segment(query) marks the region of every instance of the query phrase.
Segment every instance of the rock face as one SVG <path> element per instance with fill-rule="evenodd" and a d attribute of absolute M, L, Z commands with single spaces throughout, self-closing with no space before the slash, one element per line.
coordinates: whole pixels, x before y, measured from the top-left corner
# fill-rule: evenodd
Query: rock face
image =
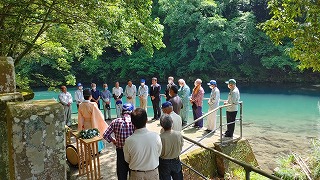
<path fill-rule="evenodd" d="M 15 76 L 14 60 L 10 57 L 0 57 L 0 65 L 1 69 L 0 76 L 0 94 L 3 93 L 14 93 L 16 89 Z"/>
<path fill-rule="evenodd" d="M 253 152 L 248 140 L 244 139 L 241 139 L 241 140 L 234 142 L 229 143 L 223 146 L 219 144 L 218 143 L 214 144 L 214 149 L 215 149 L 223 153 L 240 161 L 244 162 L 253 166 L 256 167 L 258 166 L 258 163 Z M 225 173 L 234 171 L 238 169 L 243 169 L 242 167 L 234 163 L 219 156 L 216 156 L 216 160 L 218 172 L 218 177 L 222 177 L 226 174 Z"/>
<path fill-rule="evenodd" d="M 53 100 L 43 100 L 39 101 L 13 102 L 7 103 L 7 117 L 8 137 L 10 154 L 9 163 L 10 169 L 15 171 L 10 173 L 14 177 L 13 179 L 21 180 L 28 179 L 66 179 L 65 134 L 63 115 L 63 110 L 60 104 Z"/>
<path fill-rule="evenodd" d="M 216 155 L 211 151 L 204 149 L 198 149 L 186 154 L 181 156 L 181 161 L 193 167 L 199 172 L 205 176 L 209 178 L 213 178 L 217 177 L 224 178 L 225 174 L 239 169 L 243 169 L 242 167 L 235 164 Z M 217 143 L 212 147 L 213 144 L 209 144 L 206 146 L 214 149 L 226 154 L 238 160 L 252 165 L 253 166 L 258 166 L 257 160 L 254 155 L 248 140 L 242 138 L 241 140 L 234 142 L 228 144 L 223 146 Z M 185 179 L 200 179 L 200 176 L 195 173 L 184 166 L 183 165 L 183 170 Z"/>

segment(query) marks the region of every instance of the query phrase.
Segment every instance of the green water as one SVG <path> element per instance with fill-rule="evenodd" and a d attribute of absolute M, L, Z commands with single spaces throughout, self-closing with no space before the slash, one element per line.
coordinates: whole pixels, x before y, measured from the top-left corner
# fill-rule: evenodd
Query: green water
<path fill-rule="evenodd" d="M 244 124 L 254 124 L 255 126 L 265 128 L 274 131 L 279 131 L 289 133 L 293 136 L 297 133 L 306 137 L 320 137 L 320 114 L 318 104 L 319 99 L 320 101 L 320 92 L 311 88 L 305 89 L 299 86 L 279 87 L 280 86 L 268 87 L 264 86 L 258 87 L 254 85 L 239 87 L 241 94 L 241 101 L 243 101 L 243 118 Z M 45 89 L 35 90 L 35 100 L 44 99 L 50 99 L 54 98 L 57 99 L 59 93 L 46 91 Z M 220 87 L 221 95 L 221 99 L 227 99 L 227 91 L 226 87 Z M 149 117 L 153 116 L 152 103 L 148 97 L 148 115 Z M 208 107 L 206 101 L 204 101 L 203 111 L 207 113 Z M 69 88 L 68 90 L 73 97 L 76 88 Z M 75 102 L 72 106 L 73 113 L 76 113 L 77 111 Z M 208 98 L 210 90 L 205 88 L 206 93 L 204 97 Z M 115 117 L 115 110 L 112 110 L 113 117 Z M 138 97 L 135 101 L 139 104 Z M 165 101 L 163 97 L 161 101 Z M 245 129 L 244 130 L 244 134 L 246 134 Z M 113 102 L 112 106 L 114 106 Z M 192 118 L 191 113 L 190 116 Z"/>

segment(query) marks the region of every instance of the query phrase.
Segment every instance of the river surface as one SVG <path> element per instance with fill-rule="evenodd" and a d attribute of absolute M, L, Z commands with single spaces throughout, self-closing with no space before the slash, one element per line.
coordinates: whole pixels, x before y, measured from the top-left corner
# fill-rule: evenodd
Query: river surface
<path fill-rule="evenodd" d="M 276 85 L 260 84 L 252 84 L 250 85 L 238 85 L 241 95 L 241 101 L 243 101 L 243 136 L 249 140 L 258 161 L 262 169 L 272 171 L 276 166 L 276 159 L 293 151 L 299 153 L 303 156 L 307 155 L 311 139 L 320 139 L 320 105 L 318 104 L 320 100 L 320 90 L 318 86 L 312 85 L 291 84 L 287 85 L 280 84 Z M 34 89 L 35 95 L 35 100 L 44 99 L 57 99 L 59 93 L 45 90 L 47 89 Z M 219 87 L 221 92 L 221 99 L 227 99 L 228 90 L 223 84 L 223 87 Z M 210 97 L 210 91 L 205 85 L 206 98 Z M 151 107 L 148 110 L 148 116 L 152 118 L 153 112 Z M 202 110 L 207 113 L 208 107 L 206 101 Z M 76 88 L 68 88 L 73 97 Z M 75 102 L 72 106 L 73 113 L 77 111 Z M 149 97 L 147 105 L 152 106 Z M 115 109 L 111 113 L 115 118 Z M 236 133 L 240 131 L 236 128 Z M 137 104 L 138 106 L 138 97 Z"/>

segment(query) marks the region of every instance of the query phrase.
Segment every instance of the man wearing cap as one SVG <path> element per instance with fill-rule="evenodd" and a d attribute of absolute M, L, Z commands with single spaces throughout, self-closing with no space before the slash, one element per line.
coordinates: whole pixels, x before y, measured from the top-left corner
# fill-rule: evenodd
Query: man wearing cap
<path fill-rule="evenodd" d="M 125 89 L 124 95 L 125 95 L 127 99 L 127 103 L 129 103 L 133 104 L 134 108 L 135 106 L 136 97 L 137 91 L 136 86 L 133 84 L 131 80 L 129 80 L 127 85 Z"/>
<path fill-rule="evenodd" d="M 63 105 L 64 109 L 64 119 L 67 126 L 70 126 L 71 124 L 71 108 L 72 110 L 71 106 L 72 102 L 73 102 L 71 94 L 68 92 L 67 91 L 67 87 L 65 86 L 61 86 L 61 92 L 58 97 L 59 100 L 62 105 Z"/>
<path fill-rule="evenodd" d="M 121 116 L 122 103 L 123 91 L 122 87 L 119 86 L 119 82 L 118 81 L 115 83 L 115 87 L 113 87 L 112 91 L 113 97 L 115 101 L 116 110 L 117 118 L 120 118 Z"/>
<path fill-rule="evenodd" d="M 210 97 L 208 101 L 209 108 L 208 111 L 209 112 L 213 110 L 219 106 L 220 96 L 220 92 L 218 88 L 217 89 L 217 84 L 215 80 L 211 80 L 207 85 L 212 89 L 211 92 Z M 217 111 L 214 112 L 208 115 L 207 120 L 208 120 L 207 127 L 206 131 L 211 131 L 216 129 L 216 115 Z"/>
<path fill-rule="evenodd" d="M 81 83 L 78 83 L 77 86 L 78 89 L 75 91 L 75 99 L 77 107 L 77 109 L 79 108 L 79 104 L 83 102 L 84 100 L 83 91 L 83 87 Z"/>
<path fill-rule="evenodd" d="M 166 101 L 169 101 L 171 98 L 170 94 L 170 90 L 171 86 L 176 85 L 174 83 L 174 79 L 171 75 L 169 78 L 168 76 L 168 83 L 165 91 Z"/>
<path fill-rule="evenodd" d="M 169 90 L 169 94 L 171 98 L 168 100 L 172 103 L 173 107 L 173 111 L 179 115 L 181 110 L 183 107 L 182 101 L 180 97 L 179 97 L 177 93 L 178 93 L 178 87 L 176 85 L 172 85 Z"/>
<path fill-rule="evenodd" d="M 183 180 L 182 168 L 180 159 L 179 158 L 183 145 L 183 138 L 180 132 L 172 130 L 172 126 L 173 124 L 171 116 L 167 115 L 163 115 L 160 120 L 160 124 L 164 130 L 160 135 L 161 140 L 162 144 L 162 150 L 159 161 L 159 170 L 160 180 L 170 180 L 171 178 L 174 180 Z"/>
<path fill-rule="evenodd" d="M 180 113 L 181 119 L 182 117 L 183 126 L 186 125 L 189 117 L 189 106 L 190 102 L 189 101 L 190 93 L 190 89 L 188 85 L 187 85 L 183 79 L 179 79 L 179 83 L 180 89 L 178 90 L 178 94 L 181 99 L 183 104 L 183 108 L 181 109 Z"/>
<path fill-rule="evenodd" d="M 111 120 L 111 109 L 110 111 L 111 107 L 110 101 L 112 97 L 112 96 L 111 92 L 108 90 L 108 86 L 107 84 L 103 84 L 103 91 L 101 93 L 102 105 L 103 103 L 104 116 L 105 120 Z"/>
<path fill-rule="evenodd" d="M 173 122 L 172 129 L 172 130 L 179 131 L 179 133 L 182 129 L 182 120 L 180 116 L 173 111 L 173 106 L 171 102 L 169 101 L 167 101 L 162 104 L 162 110 L 164 114 L 170 115 L 170 118 L 171 116 Z M 163 131 L 162 129 L 161 132 Z"/>
<path fill-rule="evenodd" d="M 145 85 L 145 80 L 143 79 L 140 80 L 140 85 L 138 89 L 138 93 L 140 104 L 140 108 L 145 109 L 146 112 L 147 110 L 147 103 L 148 91 L 148 87 L 149 86 Z"/>
<path fill-rule="evenodd" d="M 112 121 L 103 135 L 104 139 L 108 142 L 112 142 L 116 147 L 117 157 L 117 174 L 118 180 L 127 180 L 127 176 L 129 171 L 129 166 L 127 162 L 125 161 L 124 156 L 123 148 L 125 140 L 130 136 L 132 135 L 134 131 L 134 127 L 131 121 L 130 113 L 133 111 L 134 107 L 133 105 L 129 103 L 124 103 L 122 109 L 122 113 L 123 117 L 119 118 L 116 119 Z M 114 137 L 110 135 L 114 134 Z"/>
<path fill-rule="evenodd" d="M 130 180 L 158 180 L 159 178 L 158 165 L 159 167 L 159 158 L 162 151 L 162 145 L 160 137 L 157 133 L 150 131 L 146 128 L 146 124 L 148 120 L 147 114 L 145 110 L 141 108 L 136 108 L 131 114 L 131 120 L 134 126 L 135 126 L 135 130 L 133 134 L 125 140 L 125 143 L 123 148 L 125 160 L 129 165 L 130 171 Z"/>
<path fill-rule="evenodd" d="M 157 83 L 157 78 L 153 77 L 152 80 L 152 84 L 150 90 L 150 95 L 153 107 L 154 115 L 153 119 L 151 120 L 157 120 L 159 119 L 161 115 L 160 104 L 160 94 L 161 88 L 160 84 Z"/>
<path fill-rule="evenodd" d="M 229 87 L 230 91 L 228 95 L 228 100 L 223 103 L 225 104 L 229 104 L 231 105 L 226 108 L 227 122 L 228 123 L 234 122 L 231 124 L 227 125 L 227 130 L 224 134 L 225 137 L 233 137 L 234 129 L 235 125 L 235 121 L 238 109 L 238 106 L 240 98 L 240 93 L 237 87 L 236 86 L 236 80 L 234 79 L 230 79 L 224 83 L 228 84 L 228 89 Z"/>

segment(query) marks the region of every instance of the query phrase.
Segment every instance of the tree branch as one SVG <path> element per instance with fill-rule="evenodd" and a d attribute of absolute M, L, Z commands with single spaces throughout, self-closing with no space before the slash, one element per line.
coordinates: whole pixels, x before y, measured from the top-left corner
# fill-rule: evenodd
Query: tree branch
<path fill-rule="evenodd" d="M 36 36 L 35 37 L 31 42 L 32 43 L 27 44 L 25 48 L 18 56 L 15 60 L 14 64 L 17 65 L 24 56 L 30 52 L 38 38 L 51 26 L 47 26 L 46 22 L 44 21 Z M 52 11 L 54 5 L 56 4 L 55 1 L 53 1 L 46 14 L 44 20 L 45 18 L 46 20 Z"/>

